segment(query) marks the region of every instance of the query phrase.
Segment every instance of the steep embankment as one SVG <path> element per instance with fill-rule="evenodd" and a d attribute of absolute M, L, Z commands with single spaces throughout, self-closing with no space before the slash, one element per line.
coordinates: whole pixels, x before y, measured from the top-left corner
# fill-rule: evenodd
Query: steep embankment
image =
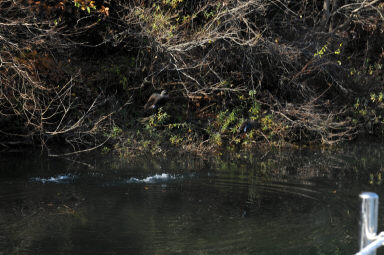
<path fill-rule="evenodd" d="M 99 1 L 81 0 L 45 1 L 1 1 L 0 34 L 0 80 L 0 145 L 2 149 L 28 144 L 40 145 L 49 150 L 52 144 L 66 144 L 74 152 L 99 148 L 107 152 L 116 147 L 124 155 L 133 155 L 145 151 L 156 153 L 171 147 L 186 150 L 205 150 L 229 145 L 245 147 L 261 144 L 282 146 L 296 144 L 332 144 L 352 139 L 361 134 L 381 136 L 383 129 L 383 86 L 384 4 L 379 1 L 357 1 L 349 5 L 341 1 L 273 1 L 267 0 L 247 1 L 185 1 L 181 0 L 153 1 Z M 160 110 L 144 112 L 143 106 L 150 95 L 164 89 L 168 90 L 169 100 Z M 253 123 L 245 134 L 240 127 L 248 119 Z"/>

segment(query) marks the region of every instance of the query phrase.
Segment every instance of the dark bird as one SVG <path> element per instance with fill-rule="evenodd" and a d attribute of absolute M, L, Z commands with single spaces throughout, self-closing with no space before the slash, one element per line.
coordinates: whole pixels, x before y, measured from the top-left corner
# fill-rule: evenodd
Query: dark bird
<path fill-rule="evenodd" d="M 160 93 L 162 94 L 155 93 L 150 96 L 147 102 L 144 106 L 144 110 L 147 111 L 151 109 L 157 109 L 163 105 L 165 104 L 169 97 L 170 96 L 166 95 L 167 91 L 165 90 L 164 90 Z"/>
<path fill-rule="evenodd" d="M 240 132 L 242 133 L 246 133 L 252 130 L 253 129 L 258 127 L 260 125 L 255 121 L 249 120 L 245 120 L 240 127 Z"/>

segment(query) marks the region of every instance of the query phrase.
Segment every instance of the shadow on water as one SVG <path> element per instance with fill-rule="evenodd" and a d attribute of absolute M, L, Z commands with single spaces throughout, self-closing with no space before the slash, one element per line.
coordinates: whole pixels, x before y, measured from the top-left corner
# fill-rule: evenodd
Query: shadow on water
<path fill-rule="evenodd" d="M 384 170 L 383 166 L 384 146 L 372 143 L 341 147 L 334 150 L 288 150 L 264 153 L 225 154 L 219 157 L 204 159 L 193 157 L 142 158 L 134 162 L 99 157 L 79 159 L 82 163 L 60 159 L 43 159 L 29 155 L 23 156 L 1 155 L 0 160 L 0 254 L 352 254 L 357 251 L 359 205 L 358 194 L 362 191 L 373 191 L 384 197 L 381 175 Z M 383 230 L 384 222 L 380 221 L 379 231 Z"/>

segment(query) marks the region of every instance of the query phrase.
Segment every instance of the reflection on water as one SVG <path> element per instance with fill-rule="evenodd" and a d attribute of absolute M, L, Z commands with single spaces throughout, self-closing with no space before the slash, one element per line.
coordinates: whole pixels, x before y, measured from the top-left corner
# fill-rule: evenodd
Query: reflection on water
<path fill-rule="evenodd" d="M 367 190 L 377 192 L 384 200 L 384 194 L 381 182 L 383 146 L 372 144 L 357 144 L 332 151 L 310 150 L 294 151 L 290 150 L 266 153 L 230 154 L 215 158 L 204 159 L 191 157 L 159 159 L 145 158 L 132 162 L 107 159 L 85 159 L 73 161 L 25 156 L 0 155 L 0 254 L 314 254 L 352 254 L 357 251 L 359 192 Z M 382 220 L 378 230 L 384 230 Z"/>

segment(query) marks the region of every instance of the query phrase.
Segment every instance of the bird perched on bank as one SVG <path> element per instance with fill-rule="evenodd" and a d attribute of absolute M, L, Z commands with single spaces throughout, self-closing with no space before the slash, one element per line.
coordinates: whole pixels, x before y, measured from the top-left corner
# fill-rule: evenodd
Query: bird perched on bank
<path fill-rule="evenodd" d="M 246 133 L 249 132 L 253 129 L 258 127 L 259 126 L 258 122 L 251 120 L 248 119 L 244 121 L 240 127 L 240 130 L 238 130 L 242 133 Z"/>
<path fill-rule="evenodd" d="M 168 92 L 166 90 L 162 90 L 160 94 L 156 93 L 153 93 L 149 98 L 147 102 L 144 106 L 144 110 L 147 111 L 151 109 L 157 109 L 164 105 L 169 98 L 169 96 L 165 94 Z"/>

